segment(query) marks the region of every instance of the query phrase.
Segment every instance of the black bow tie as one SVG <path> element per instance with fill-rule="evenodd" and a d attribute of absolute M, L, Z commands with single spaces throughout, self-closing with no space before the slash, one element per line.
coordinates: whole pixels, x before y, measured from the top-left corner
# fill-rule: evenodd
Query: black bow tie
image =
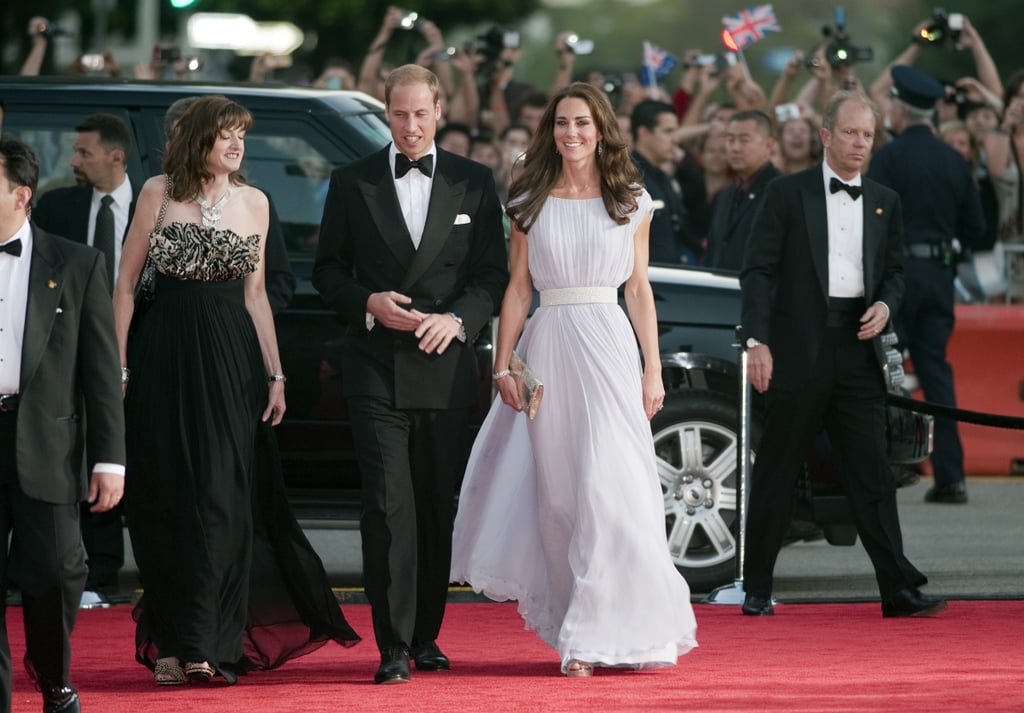
<path fill-rule="evenodd" d="M 410 169 L 415 168 L 419 169 L 425 176 L 431 177 L 433 169 L 433 155 L 428 154 L 417 160 L 411 160 L 402 153 L 396 154 L 395 169 L 395 174 L 396 178 L 401 178 L 407 174 Z"/>
<path fill-rule="evenodd" d="M 859 198 L 862 192 L 862 188 L 858 186 L 846 184 L 835 177 L 832 177 L 830 181 L 830 192 L 833 194 L 841 190 L 845 190 L 855 201 Z"/>
<path fill-rule="evenodd" d="M 5 244 L 0 244 L 0 253 L 8 253 L 15 257 L 20 257 L 22 253 L 22 243 L 21 239 L 16 239 Z"/>

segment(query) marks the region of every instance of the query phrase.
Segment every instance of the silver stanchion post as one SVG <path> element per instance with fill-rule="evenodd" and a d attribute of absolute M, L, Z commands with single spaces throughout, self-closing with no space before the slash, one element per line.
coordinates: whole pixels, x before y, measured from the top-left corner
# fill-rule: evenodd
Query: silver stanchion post
<path fill-rule="evenodd" d="M 733 583 L 716 588 L 705 598 L 704 603 L 742 605 L 745 597 L 744 584 L 744 568 L 747 498 L 749 487 L 750 470 L 751 388 L 748 377 L 748 358 L 741 326 L 737 326 L 736 331 L 739 367 L 738 380 L 739 404 L 737 423 L 737 437 L 736 516 L 738 523 L 736 551 L 736 576 Z"/>

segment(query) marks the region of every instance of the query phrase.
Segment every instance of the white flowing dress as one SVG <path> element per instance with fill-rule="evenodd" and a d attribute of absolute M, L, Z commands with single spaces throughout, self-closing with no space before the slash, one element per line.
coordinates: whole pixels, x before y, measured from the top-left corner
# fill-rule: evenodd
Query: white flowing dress
<path fill-rule="evenodd" d="M 650 427 L 643 409 L 640 356 L 632 326 L 616 301 L 617 289 L 633 272 L 633 236 L 642 219 L 652 211 L 652 200 L 645 190 L 628 224 L 619 226 L 610 219 L 600 198 L 576 200 L 549 198 L 528 235 L 530 274 L 543 300 L 525 328 L 516 350 L 544 382 L 545 394 L 534 422 L 496 399 L 475 441 L 463 483 L 454 531 L 452 581 L 467 583 L 494 600 L 515 599 L 527 626 L 560 654 L 563 672 L 573 659 L 601 665 L 645 669 L 674 665 L 678 657 L 696 646 L 696 627 L 688 586 L 671 561 L 666 541 L 663 506 Z"/>

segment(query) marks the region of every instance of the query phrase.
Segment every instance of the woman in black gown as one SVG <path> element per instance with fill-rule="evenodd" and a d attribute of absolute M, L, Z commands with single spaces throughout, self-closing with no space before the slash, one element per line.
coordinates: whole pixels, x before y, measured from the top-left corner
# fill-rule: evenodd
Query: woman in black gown
<path fill-rule="evenodd" d="M 249 111 L 221 96 L 198 98 L 181 117 L 170 140 L 162 174 L 143 186 L 126 241 L 114 298 L 118 340 L 126 376 L 127 446 L 126 517 L 145 594 L 136 609 L 136 659 L 153 669 L 158 685 L 208 681 L 219 671 L 231 683 L 241 671 L 276 666 L 331 639 L 348 646 L 359 640 L 344 618 L 330 590 L 323 567 L 286 506 L 276 452 L 255 454 L 256 444 L 275 441 L 256 438 L 257 430 L 279 423 L 285 411 L 285 385 L 263 276 L 268 206 L 265 194 L 246 185 L 238 173 L 244 153 L 244 135 L 253 122 Z M 134 307 L 133 295 L 148 255 L 155 268 L 155 300 L 128 342 Z"/>

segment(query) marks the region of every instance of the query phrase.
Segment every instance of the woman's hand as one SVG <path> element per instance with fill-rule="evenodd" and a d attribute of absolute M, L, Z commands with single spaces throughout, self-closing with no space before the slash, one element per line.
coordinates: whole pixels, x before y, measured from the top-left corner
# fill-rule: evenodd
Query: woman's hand
<path fill-rule="evenodd" d="M 272 419 L 271 423 L 274 427 L 280 423 L 286 410 L 285 395 L 284 396 L 285 386 L 284 381 L 271 381 L 269 384 L 269 392 L 267 406 L 262 416 L 262 421 L 266 422 L 268 419 Z"/>
<path fill-rule="evenodd" d="M 661 376 L 660 368 L 654 369 L 645 368 L 642 379 L 643 403 L 646 415 L 649 421 L 663 408 L 665 397 L 665 392 L 663 382 Z"/>
<path fill-rule="evenodd" d="M 521 401 L 513 378 L 509 375 L 504 376 L 495 380 L 496 387 L 498 388 L 502 401 L 507 405 L 519 412 L 523 411 L 523 405 Z"/>

